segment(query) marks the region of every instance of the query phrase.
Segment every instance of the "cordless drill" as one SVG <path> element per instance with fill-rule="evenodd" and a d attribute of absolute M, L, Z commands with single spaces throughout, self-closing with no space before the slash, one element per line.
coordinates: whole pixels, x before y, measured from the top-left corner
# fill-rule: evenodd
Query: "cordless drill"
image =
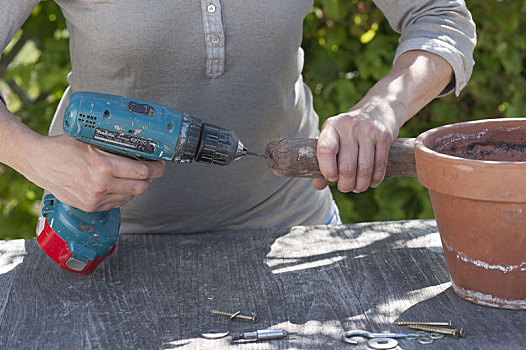
<path fill-rule="evenodd" d="M 66 134 L 78 140 L 109 152 L 141 160 L 161 160 L 175 162 L 188 162 L 194 161 L 221 165 L 227 165 L 246 154 L 267 157 L 247 150 L 232 131 L 209 124 L 187 114 L 161 105 L 114 95 L 90 92 L 77 92 L 71 96 L 64 118 L 63 127 Z M 51 193 L 43 198 L 42 215 L 39 219 L 36 231 L 38 244 L 49 256 L 63 268 L 73 272 L 87 274 L 92 272 L 100 263 L 115 250 L 120 226 L 120 210 L 115 208 L 108 211 L 86 212 L 60 202 Z"/>

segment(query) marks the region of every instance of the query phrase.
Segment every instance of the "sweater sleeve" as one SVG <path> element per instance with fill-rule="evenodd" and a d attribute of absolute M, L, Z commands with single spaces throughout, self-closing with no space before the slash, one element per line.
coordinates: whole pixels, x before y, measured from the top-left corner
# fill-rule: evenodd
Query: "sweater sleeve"
<path fill-rule="evenodd" d="M 0 53 L 4 50 L 17 31 L 23 24 L 40 1 L 38 0 L 0 0 Z"/>
<path fill-rule="evenodd" d="M 454 74 L 454 78 L 440 96 L 447 94 L 454 90 L 457 96 L 467 83 L 472 73 L 474 64 L 473 53 L 476 43 L 476 30 L 472 17 L 463 0 L 373 0 L 384 14 L 393 30 L 401 34 L 398 47 L 396 51 L 394 61 L 403 53 L 410 50 L 424 50 L 437 54 L 446 60 L 452 67 Z"/>

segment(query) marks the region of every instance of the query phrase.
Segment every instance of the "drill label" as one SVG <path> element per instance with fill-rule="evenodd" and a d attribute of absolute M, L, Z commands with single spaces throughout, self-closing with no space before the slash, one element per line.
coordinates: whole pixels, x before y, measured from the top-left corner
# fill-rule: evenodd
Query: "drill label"
<path fill-rule="evenodd" d="M 149 154 L 153 154 L 156 146 L 156 142 L 124 133 L 120 132 L 111 131 L 106 129 L 96 128 L 94 134 L 93 139 L 100 142 L 117 146 Z"/>

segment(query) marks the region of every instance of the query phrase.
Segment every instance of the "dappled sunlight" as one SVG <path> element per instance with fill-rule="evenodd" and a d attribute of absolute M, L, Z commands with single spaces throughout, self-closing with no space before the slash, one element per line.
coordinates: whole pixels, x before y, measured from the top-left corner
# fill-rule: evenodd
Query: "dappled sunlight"
<path fill-rule="evenodd" d="M 310 227 L 300 226 L 292 227 L 289 232 L 275 239 L 263 262 L 272 269 L 272 273 L 277 274 L 334 265 L 348 258 L 359 259 L 366 257 L 363 248 L 373 246 L 384 240 L 398 236 L 392 236 L 398 232 L 397 224 L 393 222 L 391 226 L 382 226 L 381 231 L 374 226 L 370 227 L 364 224 L 355 224 L 355 229 L 350 230 L 344 226 L 327 229 L 319 227 Z M 412 222 L 403 223 L 410 229 L 422 234 L 408 240 L 396 239 L 392 244 L 393 249 L 414 249 L 425 248 L 436 253 L 442 253 L 442 248 L 439 234 L 436 228 L 431 229 L 427 221 L 422 223 Z"/>
<path fill-rule="evenodd" d="M 300 263 L 286 267 L 276 269 L 271 272 L 274 274 L 276 274 L 296 271 L 309 269 L 316 268 L 332 264 L 340 261 L 346 258 L 343 256 L 334 256 L 336 257 L 320 259 L 310 262 Z"/>
<path fill-rule="evenodd" d="M 273 273 L 280 273 L 290 271 L 294 271 L 333 264 L 347 258 L 338 254 L 340 252 L 345 252 L 363 248 L 381 240 L 388 238 L 392 233 L 388 231 L 379 232 L 374 230 L 352 231 L 347 231 L 343 234 L 331 230 L 315 229 L 308 227 L 299 226 L 291 228 L 290 232 L 276 239 L 272 245 L 269 252 L 266 256 L 264 261 L 268 267 L 274 268 Z M 308 242 L 308 249 L 305 244 L 301 244 L 301 242 Z"/>
<path fill-rule="evenodd" d="M 395 242 L 392 247 L 394 249 L 421 248 L 425 248 L 429 250 L 437 253 L 441 253 L 443 252 L 439 233 L 438 232 L 433 232 L 420 236 L 407 240 L 400 239 Z"/>
<path fill-rule="evenodd" d="M 379 232 L 372 230 L 365 230 L 361 232 L 356 231 L 351 233 L 354 237 L 347 237 L 342 234 L 335 234 L 335 231 L 327 229 L 314 229 L 311 227 L 298 226 L 291 229 L 289 233 L 277 238 L 272 245 L 270 250 L 266 257 L 268 260 L 267 264 L 270 268 L 278 264 L 273 259 L 292 258 L 303 258 L 311 256 L 323 255 L 343 251 L 362 248 L 372 244 L 377 241 L 387 238 L 391 235 L 391 232 Z M 297 243 L 308 238 L 309 248 L 307 251 L 303 245 Z M 374 235 L 374 239 L 370 238 Z"/>
<path fill-rule="evenodd" d="M 391 324 L 398 319 L 398 317 L 410 308 L 419 303 L 434 298 L 443 292 L 451 286 L 451 282 L 446 282 L 441 284 L 426 287 L 406 292 L 403 296 L 397 297 L 390 297 L 371 308 L 360 314 L 347 318 L 348 321 L 360 324 L 366 324 L 371 322 L 376 323 Z"/>
<path fill-rule="evenodd" d="M 7 273 L 15 269 L 18 265 L 22 263 L 26 254 L 25 245 L 25 240 L 13 240 L 11 241 L 0 241 L 0 275 Z"/>

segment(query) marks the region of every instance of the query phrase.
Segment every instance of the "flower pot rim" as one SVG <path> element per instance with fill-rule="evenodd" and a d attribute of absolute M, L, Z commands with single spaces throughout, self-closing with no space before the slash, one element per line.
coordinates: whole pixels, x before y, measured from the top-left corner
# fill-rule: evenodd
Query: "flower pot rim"
<path fill-rule="evenodd" d="M 449 124 L 430 129 L 418 135 L 415 141 L 415 148 L 419 147 L 419 150 L 425 153 L 441 159 L 441 161 L 447 161 L 456 162 L 461 161 L 474 166 L 481 165 L 500 168 L 509 164 L 515 167 L 520 166 L 526 168 L 526 161 L 494 161 L 470 159 L 446 154 L 435 151 L 425 145 L 423 141 L 431 135 L 445 131 L 450 130 L 452 133 L 470 125 L 483 124 L 500 124 L 519 121 L 524 122 L 524 126 L 526 130 L 526 118 L 495 118 L 493 119 L 486 119 Z"/>
<path fill-rule="evenodd" d="M 505 128 L 507 124 L 514 124 L 515 128 L 518 122 L 523 123 L 526 133 L 526 118 L 499 118 L 465 122 L 447 125 L 431 129 L 419 135 L 415 141 L 415 156 L 417 177 L 421 184 L 430 190 L 451 196 L 485 201 L 526 203 L 526 162 L 508 161 L 492 161 L 468 159 L 437 152 L 426 146 L 424 141 L 430 139 L 435 140 L 434 135 L 447 137 L 454 136 L 455 132 L 461 133 L 465 128 L 475 125 L 481 125 L 488 131 L 500 130 L 497 128 Z"/>

